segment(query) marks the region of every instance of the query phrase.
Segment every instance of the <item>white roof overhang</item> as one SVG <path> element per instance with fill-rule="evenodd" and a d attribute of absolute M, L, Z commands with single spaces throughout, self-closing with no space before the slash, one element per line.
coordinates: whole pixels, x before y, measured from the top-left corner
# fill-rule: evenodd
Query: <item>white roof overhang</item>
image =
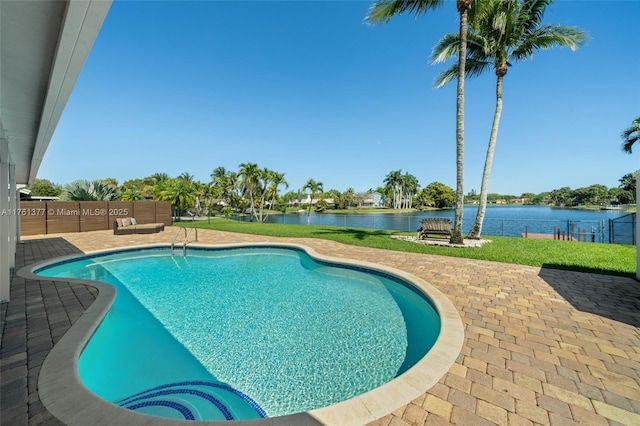
<path fill-rule="evenodd" d="M 0 137 L 9 141 L 9 162 L 15 165 L 16 184 L 29 185 L 33 183 L 52 136 L 77 79 L 111 5 L 111 0 L 3 0 L 0 4 Z"/>

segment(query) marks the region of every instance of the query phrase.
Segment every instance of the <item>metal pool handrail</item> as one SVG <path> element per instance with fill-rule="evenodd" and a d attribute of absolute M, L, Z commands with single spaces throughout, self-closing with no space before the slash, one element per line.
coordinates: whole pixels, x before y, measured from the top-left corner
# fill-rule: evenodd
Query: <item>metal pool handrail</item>
<path fill-rule="evenodd" d="M 176 232 L 173 239 L 171 243 L 171 254 L 173 254 L 175 244 L 179 234 L 183 229 L 184 233 L 184 238 L 182 242 L 183 257 L 186 253 L 186 245 L 190 242 L 189 238 L 193 230 L 195 230 L 195 240 L 192 241 L 198 242 L 197 228 L 193 227 L 188 228 L 184 227 L 180 227 Z"/>

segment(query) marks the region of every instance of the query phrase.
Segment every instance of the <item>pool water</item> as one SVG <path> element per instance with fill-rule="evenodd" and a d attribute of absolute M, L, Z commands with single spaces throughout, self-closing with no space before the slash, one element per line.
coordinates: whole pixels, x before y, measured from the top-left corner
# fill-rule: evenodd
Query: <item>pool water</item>
<path fill-rule="evenodd" d="M 327 406 L 351 398 L 388 382 L 414 365 L 433 345 L 440 331 L 439 317 L 427 299 L 412 289 L 411 285 L 387 274 L 349 266 L 318 262 L 299 249 L 259 247 L 255 248 L 215 249 L 191 248 L 184 255 L 172 255 L 169 249 L 128 250 L 110 254 L 90 256 L 46 267 L 36 271 L 39 275 L 88 279 L 106 282 L 116 287 L 117 297 L 109 312 L 82 353 L 79 363 L 81 381 L 92 391 L 103 398 L 127 408 L 151 415 L 183 419 L 228 420 L 280 416 Z"/>

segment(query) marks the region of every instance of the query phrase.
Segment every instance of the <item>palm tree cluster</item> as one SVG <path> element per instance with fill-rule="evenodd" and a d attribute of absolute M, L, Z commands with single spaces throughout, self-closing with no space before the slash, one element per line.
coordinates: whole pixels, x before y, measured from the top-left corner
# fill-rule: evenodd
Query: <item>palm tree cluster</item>
<path fill-rule="evenodd" d="M 494 70 L 497 77 L 496 88 L 496 105 L 485 162 L 481 188 L 480 203 L 475 222 L 469 235 L 470 238 L 480 238 L 487 200 L 489 179 L 502 109 L 502 83 L 512 63 L 532 57 L 535 51 L 560 46 L 570 47 L 573 51 L 586 40 L 586 34 L 574 27 L 555 25 L 541 25 L 545 10 L 552 0 L 456 0 L 459 17 L 459 32 L 445 35 L 435 47 L 430 60 L 435 63 L 457 57 L 457 62 L 441 73 L 436 82 L 436 87 L 441 87 L 453 79 L 457 80 L 456 135 L 456 211 L 451 243 L 463 243 L 462 233 L 464 170 L 464 89 L 465 75 L 476 76 L 490 69 Z M 388 22 L 393 16 L 408 13 L 419 15 L 442 6 L 443 0 L 375 0 L 366 19 L 372 23 Z"/>
<path fill-rule="evenodd" d="M 413 205 L 413 199 L 419 187 L 418 179 L 414 176 L 408 173 L 402 174 L 402 170 L 395 170 L 397 171 L 392 171 L 384 178 L 384 183 L 389 192 L 393 194 L 392 201 L 392 207 L 395 209 L 411 208 Z"/>
<path fill-rule="evenodd" d="M 227 212 L 242 211 L 248 209 L 252 218 L 260 222 L 264 221 L 268 215 L 265 208 L 269 211 L 274 209 L 277 205 L 280 187 L 288 188 L 288 184 L 283 173 L 259 167 L 256 163 L 241 163 L 238 172 L 227 171 L 224 167 L 217 167 L 211 175 L 210 194 L 219 199 L 228 207 Z"/>

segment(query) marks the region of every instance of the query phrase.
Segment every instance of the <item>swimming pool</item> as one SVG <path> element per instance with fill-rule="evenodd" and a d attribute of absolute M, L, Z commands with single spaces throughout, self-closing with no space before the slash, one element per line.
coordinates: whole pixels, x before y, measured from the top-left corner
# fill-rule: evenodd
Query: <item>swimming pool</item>
<path fill-rule="evenodd" d="M 435 304 L 401 275 L 382 267 L 372 271 L 361 265 L 339 265 L 331 258 L 314 259 L 299 247 L 248 248 L 230 250 L 189 249 L 186 257 L 170 255 L 167 249 L 138 250 L 88 257 L 48 267 L 47 275 L 57 275 L 74 263 L 82 266 L 75 278 L 106 281 L 117 287 L 125 281 L 133 281 L 131 288 L 118 288 L 118 300 L 125 294 L 131 299 L 123 305 L 117 300 L 84 350 L 78 365 L 84 384 L 107 400 L 144 413 L 179 418 L 236 419 L 283 415 L 310 410 L 316 418 L 330 411 L 318 408 L 351 398 L 333 407 L 372 403 L 364 400 L 383 388 L 391 401 L 398 389 L 407 398 L 404 386 L 409 384 L 412 392 L 421 387 L 413 381 L 425 366 L 424 354 L 435 340 L 451 340 L 438 337 L 437 314 L 443 311 L 441 295 L 435 295 Z M 127 319 L 126 312 L 136 304 L 151 305 L 146 315 Z M 426 306 L 437 324 L 426 334 L 421 310 Z M 207 300 L 202 285 L 210 286 L 217 276 L 225 284 L 212 291 L 215 297 Z M 125 333 L 110 333 L 119 327 L 117 318 L 124 319 L 130 330 Z M 196 271 L 200 274 L 179 280 L 176 271 Z M 205 272 L 202 262 L 209 263 L 213 258 L 218 263 L 214 271 Z M 168 280 L 175 291 L 161 290 L 155 286 Z M 333 286 L 315 281 L 318 275 L 328 275 Z M 175 300 L 188 301 L 186 312 L 177 310 Z M 438 377 L 420 377 L 426 387 L 436 382 Z M 124 355 L 104 350 L 105 347 L 124 347 Z M 139 277 L 155 275 L 165 277 L 156 283 Z M 317 329 L 315 334 L 298 336 L 296 332 Z M 207 334 L 221 335 L 219 340 L 202 339 Z M 136 273 L 130 276 L 123 264 L 130 264 Z M 161 264 L 166 264 L 171 272 L 158 273 Z M 172 307 L 164 313 L 153 303 Z M 337 330 L 329 328 L 332 318 L 337 318 Z M 203 313 L 215 319 L 209 323 L 202 321 Z M 205 410 L 201 401 L 208 400 L 213 408 Z M 328 303 L 331 299 L 341 302 L 333 309 Z M 284 349 L 281 354 L 269 359 L 276 349 Z M 453 361 L 456 355 L 447 351 L 445 357 Z M 442 352 L 438 346 L 435 355 L 441 362 Z M 144 378 L 132 378 L 141 368 Z M 184 335 L 196 333 L 195 343 Z M 326 344 L 320 340 L 324 335 L 332 336 Z M 224 289 L 243 289 L 234 295 Z M 443 324 L 452 323 L 447 312 Z M 197 314 L 198 303 L 207 307 Z M 334 341 L 336 330 L 344 336 Z M 267 315 L 260 318 L 255 314 L 261 310 Z M 237 275 L 247 275 L 249 280 L 238 279 Z M 301 288 L 311 288 L 311 293 L 301 292 Z M 377 409 L 371 409 L 368 415 L 375 416 Z M 161 351 L 152 344 L 160 341 Z M 278 339 L 277 327 L 284 329 Z M 151 259 L 150 266 L 140 266 Z M 302 372 L 291 369 L 303 366 Z M 275 284 L 279 276 L 284 282 Z M 157 327 L 148 327 L 155 320 Z M 189 318 L 188 311 L 196 312 Z"/>

